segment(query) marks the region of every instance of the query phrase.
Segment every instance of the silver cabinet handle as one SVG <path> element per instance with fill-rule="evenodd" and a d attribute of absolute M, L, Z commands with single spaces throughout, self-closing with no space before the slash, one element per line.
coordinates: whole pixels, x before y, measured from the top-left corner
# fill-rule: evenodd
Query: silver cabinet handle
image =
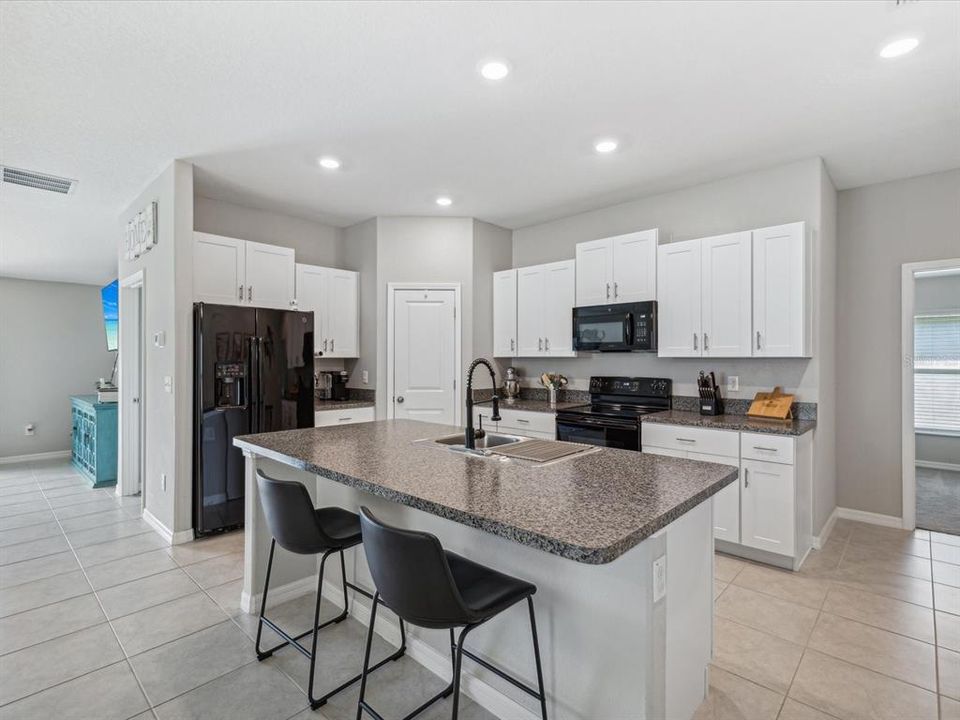
<path fill-rule="evenodd" d="M 748 472 L 747 468 L 744 468 L 743 478 L 744 480 L 744 487 L 747 488 L 749 487 Z"/>
<path fill-rule="evenodd" d="M 697 333 L 693 333 L 693 349 L 696 350 L 698 349 L 698 337 Z"/>
<path fill-rule="evenodd" d="M 538 338 L 538 351 L 542 351 L 543 349 L 543 340 L 542 338 Z"/>
<path fill-rule="evenodd" d="M 606 299 L 610 299 L 610 283 L 606 283 Z"/>
<path fill-rule="evenodd" d="M 344 417 L 338 418 L 338 422 L 344 422 L 352 420 L 352 417 L 351 417 L 347 416 L 349 417 Z"/>
<path fill-rule="evenodd" d="M 703 337 L 703 349 L 704 351 L 708 351 L 708 334 L 704 332 Z"/>
<path fill-rule="evenodd" d="M 517 423 L 529 424 L 530 421 L 526 419 L 520 418 L 514 418 Z"/>
<path fill-rule="evenodd" d="M 613 286 L 614 290 L 614 299 L 617 299 L 618 295 L 618 283 L 614 282 Z"/>
<path fill-rule="evenodd" d="M 398 404 L 402 404 L 404 402 L 404 398 L 403 396 L 399 396 L 395 399 Z"/>
<path fill-rule="evenodd" d="M 777 448 L 764 447 L 760 446 L 753 446 L 753 449 L 763 451 L 774 452 L 778 452 Z"/>
<path fill-rule="evenodd" d="M 253 290 L 252 286 L 248 286 L 248 301 L 251 301 L 252 303 L 252 290 Z"/>
<path fill-rule="evenodd" d="M 243 302 L 244 292 L 244 285 L 240 283 L 239 288 L 239 295 L 238 299 Z"/>
<path fill-rule="evenodd" d="M 333 352 L 334 352 L 334 347 L 335 339 L 331 339 L 330 342 L 330 351 Z"/>
<path fill-rule="evenodd" d="M 756 331 L 756 349 L 759 351 L 761 348 L 761 335 L 760 330 Z"/>
<path fill-rule="evenodd" d="M 515 348 L 515 342 L 513 338 L 511 338 L 510 341 L 510 348 L 511 352 L 513 352 Z"/>
<path fill-rule="evenodd" d="M 678 437 L 675 439 L 680 442 L 690 443 L 694 443 L 697 441 L 693 439 L 682 438 Z"/>
<path fill-rule="evenodd" d="M 548 351 L 549 351 L 549 338 L 545 338 L 544 343 L 545 341 L 545 350 Z"/>
<path fill-rule="evenodd" d="M 326 339 L 324 339 L 323 346 L 324 351 L 327 351 L 328 347 L 328 340 Z"/>

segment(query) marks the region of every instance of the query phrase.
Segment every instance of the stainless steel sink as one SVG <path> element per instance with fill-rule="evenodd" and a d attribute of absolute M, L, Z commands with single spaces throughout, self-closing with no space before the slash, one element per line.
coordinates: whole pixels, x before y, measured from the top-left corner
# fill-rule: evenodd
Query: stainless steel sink
<path fill-rule="evenodd" d="M 483 437 L 475 440 L 475 447 L 472 451 L 465 447 L 463 433 L 456 434 L 435 438 L 433 442 L 454 451 L 465 452 L 474 452 L 477 454 L 487 454 L 483 451 L 496 447 L 511 444 L 527 439 L 521 436 L 510 435 L 497 433 L 487 432 Z"/>

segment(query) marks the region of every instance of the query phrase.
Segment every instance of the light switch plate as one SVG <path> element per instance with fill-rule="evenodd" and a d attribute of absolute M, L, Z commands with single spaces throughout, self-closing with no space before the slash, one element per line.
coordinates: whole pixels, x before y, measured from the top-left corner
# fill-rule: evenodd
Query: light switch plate
<path fill-rule="evenodd" d="M 657 602 L 665 596 L 666 592 L 666 556 L 662 555 L 653 562 L 653 601 Z"/>
<path fill-rule="evenodd" d="M 368 370 L 363 370 L 362 373 L 362 380 L 363 384 L 369 384 L 369 374 Z"/>

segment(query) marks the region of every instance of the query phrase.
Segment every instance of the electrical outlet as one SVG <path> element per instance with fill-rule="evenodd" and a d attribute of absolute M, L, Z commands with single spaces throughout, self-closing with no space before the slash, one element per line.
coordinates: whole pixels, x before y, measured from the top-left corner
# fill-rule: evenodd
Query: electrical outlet
<path fill-rule="evenodd" d="M 172 376 L 164 376 L 163 380 L 165 392 L 172 394 L 173 392 L 173 380 Z"/>
<path fill-rule="evenodd" d="M 653 601 L 656 602 L 662 599 L 666 593 L 666 558 L 664 554 L 653 562 Z"/>
<path fill-rule="evenodd" d="M 727 376 L 727 390 L 731 392 L 739 391 L 739 376 Z"/>
<path fill-rule="evenodd" d="M 24 436 L 34 436 L 35 432 L 35 427 L 33 423 L 29 423 L 24 426 Z"/>
<path fill-rule="evenodd" d="M 166 490 L 166 474 L 161 472 L 160 477 L 161 489 L 164 493 Z"/>
<path fill-rule="evenodd" d="M 362 380 L 363 384 L 369 384 L 369 374 L 368 370 L 363 370 L 361 374 L 362 376 Z"/>

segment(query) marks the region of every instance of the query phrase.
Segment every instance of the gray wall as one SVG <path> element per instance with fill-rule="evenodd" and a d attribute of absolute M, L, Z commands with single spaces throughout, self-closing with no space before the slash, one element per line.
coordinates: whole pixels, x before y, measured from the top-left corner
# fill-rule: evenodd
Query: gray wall
<path fill-rule="evenodd" d="M 118 249 L 125 222 L 152 201 L 158 202 L 158 243 L 152 250 L 132 261 L 125 261 L 118 250 L 120 279 L 144 270 L 144 353 L 145 375 L 143 384 L 145 476 L 143 482 L 146 509 L 172 532 L 186 531 L 192 527 L 192 294 L 193 169 L 191 164 L 176 160 L 148 185 L 120 216 L 118 224 Z M 166 333 L 166 345 L 162 348 L 155 347 L 151 339 L 158 330 Z M 167 375 L 173 379 L 172 393 L 164 391 L 164 379 Z M 161 472 L 167 475 L 166 491 L 161 488 Z"/>
<path fill-rule="evenodd" d="M 224 201 L 197 196 L 194 200 L 194 230 L 257 242 L 293 248 L 296 254 L 296 262 L 331 267 L 341 267 L 341 229 L 314 221 L 278 213 L 247 207 Z"/>
<path fill-rule="evenodd" d="M 837 388 L 837 431 L 838 505 L 898 517 L 902 514 L 900 372 L 902 355 L 900 345 L 901 267 L 903 263 L 960 257 L 960 169 L 839 192 L 838 207 Z"/>
<path fill-rule="evenodd" d="M 954 275 L 917 278 L 915 286 L 915 314 L 947 311 L 960 312 L 960 272 Z M 960 437 L 924 433 L 915 435 L 916 461 L 960 466 Z"/>
<path fill-rule="evenodd" d="M 342 254 L 343 260 L 343 267 L 360 273 L 360 286 L 359 290 L 360 306 L 359 314 L 360 322 L 360 356 L 357 360 L 347 361 L 346 368 L 350 373 L 349 386 L 353 388 L 376 389 L 378 380 L 377 371 L 377 319 L 378 297 L 377 264 L 377 217 L 344 229 Z M 363 370 L 368 372 L 369 382 L 365 385 L 361 379 Z"/>
<path fill-rule="evenodd" d="M 110 378 L 116 353 L 107 351 L 99 286 L 0 278 L 0 443 L 0 458 L 66 450 L 70 449 L 71 417 L 69 395 L 93 394 L 97 378 Z M 24 426 L 29 423 L 35 424 L 35 435 L 24 436 Z"/>
<path fill-rule="evenodd" d="M 483 357 L 493 360 L 493 326 L 492 322 L 493 306 L 493 272 L 512 268 L 512 232 L 506 229 L 489 223 L 473 220 L 473 271 L 474 293 L 473 350 L 474 357 Z M 485 373 L 476 373 L 474 385 L 479 388 L 491 387 L 490 377 Z M 502 372 L 509 363 L 499 363 L 498 379 L 502 379 Z"/>

